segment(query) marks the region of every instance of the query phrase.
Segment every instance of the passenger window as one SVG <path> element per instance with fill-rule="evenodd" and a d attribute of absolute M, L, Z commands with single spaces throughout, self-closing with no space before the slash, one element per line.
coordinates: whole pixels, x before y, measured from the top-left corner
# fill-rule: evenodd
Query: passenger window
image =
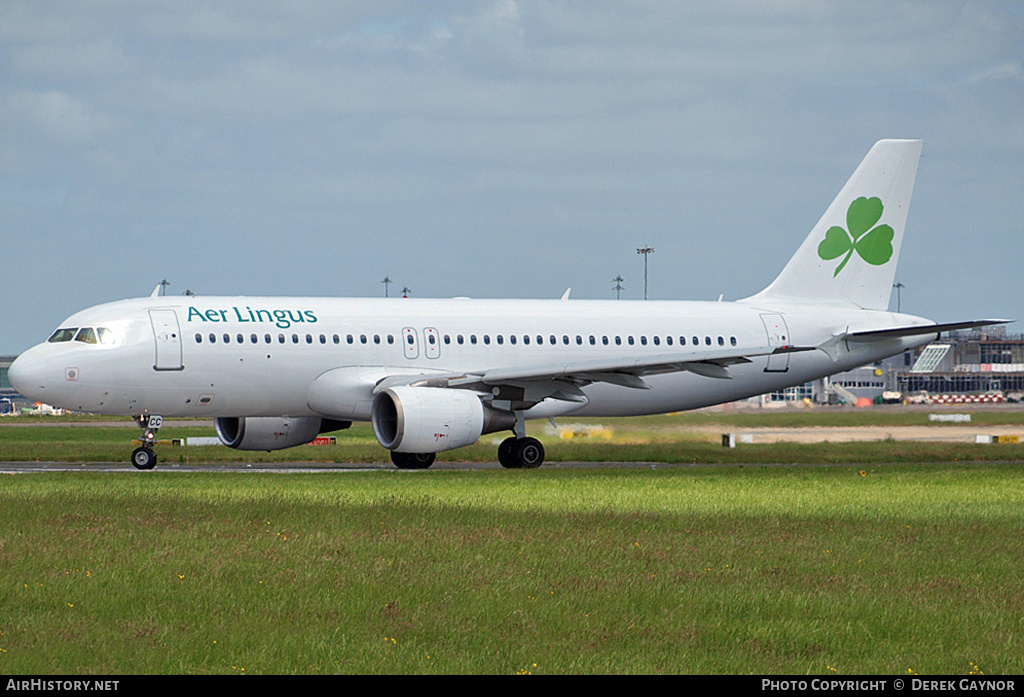
<path fill-rule="evenodd" d="M 236 338 L 237 339 L 237 343 L 242 344 L 244 344 L 244 337 L 242 334 L 238 334 Z"/>
<path fill-rule="evenodd" d="M 250 340 L 252 344 L 257 344 L 259 340 L 258 341 L 258 336 L 254 333 L 250 335 Z"/>
<path fill-rule="evenodd" d="M 77 328 L 63 328 L 55 331 L 53 335 L 49 338 L 48 342 L 53 343 L 60 343 L 72 341 L 77 332 Z"/>
<path fill-rule="evenodd" d="M 498 345 L 503 345 L 504 341 L 504 339 L 503 335 L 497 335 L 496 340 Z"/>
<path fill-rule="evenodd" d="M 202 335 L 196 332 L 195 337 L 195 341 L 198 345 L 202 343 Z"/>
<path fill-rule="evenodd" d="M 230 335 L 226 333 L 224 334 L 223 335 L 223 340 L 225 344 L 230 343 Z"/>
<path fill-rule="evenodd" d="M 730 342 L 732 346 L 737 346 L 737 339 L 734 335 L 730 338 Z"/>
<path fill-rule="evenodd" d="M 211 344 L 215 344 L 216 342 L 216 335 L 210 332 L 209 336 L 209 340 Z"/>

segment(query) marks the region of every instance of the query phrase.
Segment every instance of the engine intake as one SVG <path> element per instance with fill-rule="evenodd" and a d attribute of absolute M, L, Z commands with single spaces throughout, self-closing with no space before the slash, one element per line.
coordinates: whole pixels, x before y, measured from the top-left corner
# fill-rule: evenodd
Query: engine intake
<path fill-rule="evenodd" d="M 428 387 L 400 386 L 384 390 L 375 397 L 372 408 L 372 422 L 375 435 L 382 446 L 392 451 L 412 453 L 435 453 L 474 444 L 483 434 L 513 428 L 516 419 L 512 413 L 496 410 L 485 405 L 476 394 L 465 390 Z"/>

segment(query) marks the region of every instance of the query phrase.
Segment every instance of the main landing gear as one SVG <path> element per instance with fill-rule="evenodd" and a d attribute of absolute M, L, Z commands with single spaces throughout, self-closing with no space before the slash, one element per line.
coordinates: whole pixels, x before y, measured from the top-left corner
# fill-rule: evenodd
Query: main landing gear
<path fill-rule="evenodd" d="M 421 469 L 428 469 L 434 462 L 436 457 L 435 453 L 408 453 L 391 451 L 391 457 L 393 464 L 400 469 L 414 470 Z"/>
<path fill-rule="evenodd" d="M 500 445 L 498 451 L 498 459 L 502 467 L 510 469 L 531 469 L 539 467 L 543 464 L 545 453 L 543 446 L 537 439 L 530 437 L 522 437 L 512 436 L 504 440 Z M 391 459 L 394 465 L 400 469 L 409 470 L 427 469 L 435 462 L 435 453 L 406 453 L 391 451 Z"/>
<path fill-rule="evenodd" d="M 131 456 L 131 462 L 134 467 L 140 470 L 151 470 L 156 466 L 157 458 L 154 449 L 156 442 L 156 434 L 162 424 L 162 416 L 154 415 L 147 416 L 141 415 L 134 419 L 143 432 L 140 438 L 141 446 L 135 449 Z"/>
<path fill-rule="evenodd" d="M 498 461 L 504 468 L 513 469 L 533 469 L 539 467 L 544 463 L 545 451 L 542 444 L 537 439 L 526 436 L 526 422 L 522 411 L 515 411 L 516 421 L 513 431 L 514 435 L 505 439 L 499 446 L 498 453 Z"/>
<path fill-rule="evenodd" d="M 537 439 L 530 437 L 519 437 L 513 436 L 503 440 L 498 449 L 498 461 L 504 467 L 510 469 L 531 469 L 539 467 L 543 464 L 545 453 L 543 446 Z"/>

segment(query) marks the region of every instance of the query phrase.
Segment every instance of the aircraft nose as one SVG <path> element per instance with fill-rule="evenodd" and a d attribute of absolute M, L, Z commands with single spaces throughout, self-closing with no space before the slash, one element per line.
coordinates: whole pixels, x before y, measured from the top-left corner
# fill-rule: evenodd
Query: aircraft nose
<path fill-rule="evenodd" d="M 40 400 L 45 389 L 47 369 L 45 360 L 33 355 L 31 349 L 17 358 L 8 368 L 8 379 L 12 387 L 20 394 L 31 399 Z"/>

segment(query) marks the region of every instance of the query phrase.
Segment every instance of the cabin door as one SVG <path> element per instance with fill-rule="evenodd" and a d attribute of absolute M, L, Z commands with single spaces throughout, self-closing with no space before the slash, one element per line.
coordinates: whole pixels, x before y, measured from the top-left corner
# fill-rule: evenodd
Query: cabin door
<path fill-rule="evenodd" d="M 173 309 L 149 310 L 150 317 L 155 339 L 155 358 L 154 369 L 159 371 L 174 370 L 183 370 L 181 336 L 177 316 Z"/>
<path fill-rule="evenodd" d="M 761 318 L 766 330 L 769 346 L 776 348 L 784 347 L 790 345 L 789 331 L 783 315 L 775 313 L 763 313 Z M 769 355 L 767 364 L 764 372 L 787 372 L 789 368 L 790 353 L 784 353 L 773 355 Z"/>

